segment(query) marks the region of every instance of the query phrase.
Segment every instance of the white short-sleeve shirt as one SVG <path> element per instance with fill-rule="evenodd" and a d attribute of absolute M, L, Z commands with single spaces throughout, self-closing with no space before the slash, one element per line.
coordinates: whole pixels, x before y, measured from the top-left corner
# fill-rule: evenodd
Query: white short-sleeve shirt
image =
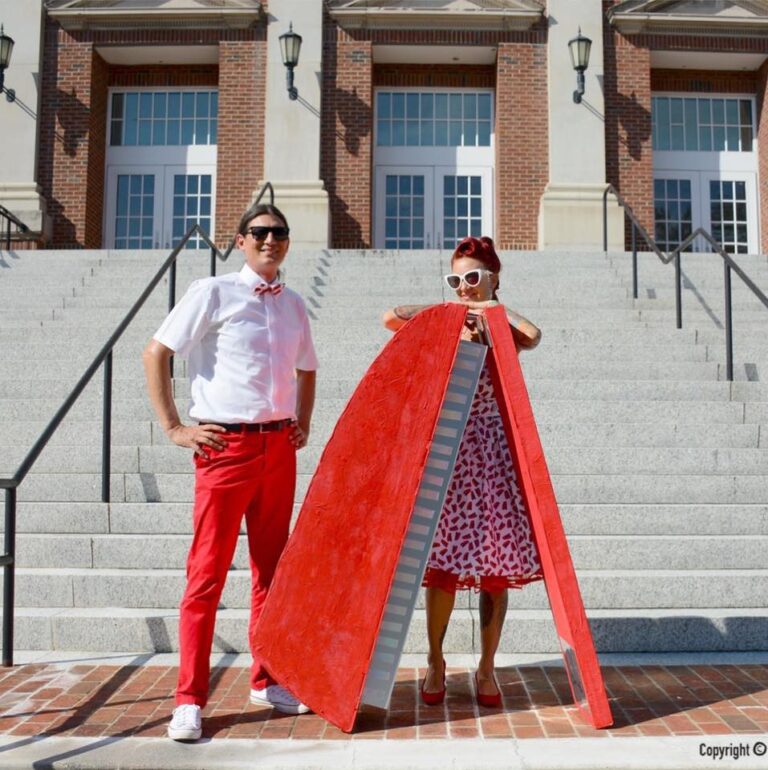
<path fill-rule="evenodd" d="M 269 421 L 295 417 L 297 391 L 295 369 L 314 371 L 318 364 L 312 340 L 306 308 L 300 295 L 285 286 L 279 294 L 256 294 L 254 289 L 266 283 L 246 263 L 240 272 L 195 281 L 164 321 L 153 338 L 178 354 L 187 358 L 191 392 L 189 415 L 193 420 L 229 423 Z"/>

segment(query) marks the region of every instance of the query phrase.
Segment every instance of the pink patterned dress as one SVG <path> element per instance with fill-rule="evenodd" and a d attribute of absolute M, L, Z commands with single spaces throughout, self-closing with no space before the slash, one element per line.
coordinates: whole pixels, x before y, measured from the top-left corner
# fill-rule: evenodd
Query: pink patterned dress
<path fill-rule="evenodd" d="M 518 588 L 542 577 L 539 555 L 532 536 L 530 519 L 518 487 L 512 456 L 507 441 L 488 369 L 484 366 L 472 405 L 430 555 L 423 585 L 438 587 L 450 591 L 469 588 L 497 591 L 506 588 Z"/>

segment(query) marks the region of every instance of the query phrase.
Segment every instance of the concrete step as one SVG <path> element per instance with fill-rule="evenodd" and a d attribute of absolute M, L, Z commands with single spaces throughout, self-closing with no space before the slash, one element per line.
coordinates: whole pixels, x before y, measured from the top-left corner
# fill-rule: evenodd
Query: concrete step
<path fill-rule="evenodd" d="M 598 652 L 731 651 L 763 650 L 768 629 L 768 616 L 764 609 L 741 608 L 737 609 L 704 609 L 590 610 L 590 624 Z M 87 650 L 97 652 L 173 652 L 178 650 L 178 611 L 173 609 L 82 608 L 19 608 L 16 617 L 15 635 L 17 648 L 31 650 Z M 507 616 L 499 651 L 506 653 L 554 653 L 560 651 L 550 610 L 511 610 Z M 216 651 L 247 652 L 248 611 L 241 609 L 219 609 L 213 646 Z M 456 608 L 445 638 L 444 649 L 448 654 L 479 650 L 479 622 L 473 610 Z M 416 610 L 404 649 L 404 653 L 426 653 L 426 613 Z"/>
<path fill-rule="evenodd" d="M 591 609 L 718 608 L 756 607 L 760 605 L 768 588 L 768 570 L 649 570 L 638 580 L 638 572 L 630 570 L 579 570 L 577 576 L 585 608 Z M 147 608 L 160 609 L 179 605 L 186 582 L 185 571 L 180 569 L 145 569 L 19 568 L 16 572 L 16 602 L 20 607 Z M 234 569 L 229 572 L 219 606 L 230 609 L 247 609 L 250 605 L 251 577 L 248 569 Z M 549 605 L 543 580 L 509 593 L 509 609 L 547 609 Z M 471 591 L 457 592 L 456 608 L 478 607 L 478 595 Z M 416 606 L 419 610 L 425 608 L 424 589 L 420 589 Z"/>
<path fill-rule="evenodd" d="M 701 475 L 619 474 L 615 475 L 584 474 L 580 475 L 553 475 L 553 484 L 560 504 L 581 503 L 638 503 L 647 504 L 678 503 L 731 504 L 768 502 L 768 475 Z M 112 474 L 110 483 L 111 499 L 116 502 L 187 502 L 192 500 L 193 475 L 184 473 L 155 473 L 133 474 Z M 18 501 L 41 502 L 73 501 L 94 502 L 101 500 L 101 474 L 61 474 L 31 473 L 19 488 Z M 302 501 L 310 478 L 307 474 L 298 474 L 296 500 Z"/>
<path fill-rule="evenodd" d="M 585 422 L 592 423 L 662 422 L 678 424 L 708 422 L 716 424 L 731 424 L 747 422 L 767 422 L 768 402 L 692 401 L 648 401 L 626 402 L 620 401 L 554 400 L 533 398 L 532 404 L 537 420 L 543 423 Z M 30 399 L 0 399 L 0 420 L 43 420 L 56 411 L 62 401 L 42 398 Z M 126 420 L 132 417 L 139 420 L 151 420 L 155 414 L 146 396 L 138 398 L 125 398 L 113 399 L 112 414 L 115 419 Z M 322 398 L 317 400 L 312 419 L 317 427 L 337 420 L 348 400 L 341 398 Z M 99 393 L 82 395 L 71 411 L 72 418 L 91 420 L 101 413 L 102 398 Z M 175 400 L 180 415 L 188 415 L 189 399 L 182 397 Z M 0 437 L 0 445 L 5 443 Z"/>
<path fill-rule="evenodd" d="M 659 569 L 683 570 L 732 569 L 752 570 L 763 568 L 768 556 L 768 536 L 751 535 L 747 536 L 726 535 L 706 536 L 592 536 L 572 535 L 568 540 L 576 569 L 638 570 Z M 24 534 L 18 537 L 17 562 L 18 567 L 39 567 L 117 569 L 184 569 L 191 539 L 189 535 L 155 535 L 150 539 L 143 535 Z M 247 540 L 241 534 L 233 560 L 234 569 L 248 569 Z"/>
<path fill-rule="evenodd" d="M 693 532 L 702 535 L 768 535 L 768 506 L 764 504 L 602 504 L 561 504 L 560 513 L 565 531 L 569 535 L 687 535 Z M 192 534 L 192 509 L 189 502 L 137 503 L 63 502 L 23 502 L 18 505 L 17 526 L 19 532 L 43 534 L 118 534 L 137 535 L 168 534 Z M 300 510 L 297 504 L 294 508 L 294 520 Z M 4 522 L 0 516 L 0 532 Z"/>

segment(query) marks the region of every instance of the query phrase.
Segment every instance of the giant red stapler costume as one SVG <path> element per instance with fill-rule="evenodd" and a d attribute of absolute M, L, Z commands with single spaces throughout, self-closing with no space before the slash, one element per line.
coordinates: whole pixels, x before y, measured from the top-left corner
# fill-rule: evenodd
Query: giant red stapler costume
<path fill-rule="evenodd" d="M 597 728 L 613 723 L 589 628 L 510 328 L 502 306 L 485 311 L 488 346 L 459 341 L 468 309 L 460 304 L 445 304 L 420 312 L 391 339 L 370 367 L 345 408 L 318 464 L 292 535 L 282 557 L 255 634 L 254 645 L 269 672 L 318 713 L 347 732 L 352 729 L 360 703 L 386 707 L 459 446 L 483 364 L 487 358 L 522 496 L 530 516 L 550 603 L 574 699 L 588 721 Z"/>

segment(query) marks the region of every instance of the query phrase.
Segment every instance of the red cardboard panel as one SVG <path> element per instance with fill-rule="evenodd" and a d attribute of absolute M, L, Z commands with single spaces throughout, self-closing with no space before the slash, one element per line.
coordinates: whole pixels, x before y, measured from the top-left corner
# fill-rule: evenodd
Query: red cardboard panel
<path fill-rule="evenodd" d="M 406 324 L 383 349 L 358 386 L 342 414 L 318 464 L 295 527 L 279 565 L 254 638 L 255 651 L 273 676 L 316 712 L 346 732 L 353 728 L 380 624 L 458 346 L 466 308 L 454 303 L 426 309 Z"/>
<path fill-rule="evenodd" d="M 499 306 L 487 310 L 486 316 L 493 345 L 490 360 L 492 378 L 523 497 L 530 515 L 550 603 L 574 699 L 588 721 L 597 728 L 610 726 L 613 721 L 589 627 L 552 485 L 511 331 L 503 307 Z"/>

